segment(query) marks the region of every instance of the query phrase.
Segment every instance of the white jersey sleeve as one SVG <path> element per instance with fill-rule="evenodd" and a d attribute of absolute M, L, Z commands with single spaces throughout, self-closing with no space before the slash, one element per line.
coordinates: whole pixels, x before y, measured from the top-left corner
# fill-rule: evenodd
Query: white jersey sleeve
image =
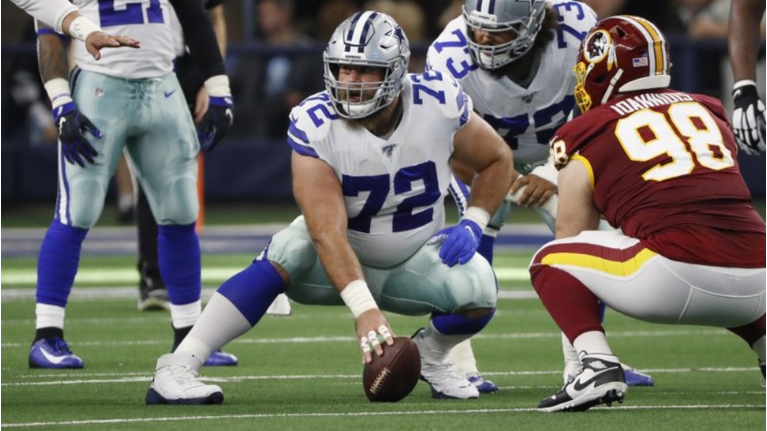
<path fill-rule="evenodd" d="M 542 52 L 538 68 L 531 82 L 524 88 L 505 76 L 498 77 L 480 68 L 473 59 L 468 48 L 468 34 L 462 18 L 457 18 L 450 22 L 429 48 L 427 56 L 427 70 L 438 70 L 455 78 L 473 100 L 475 110 L 503 137 L 514 152 L 515 164 L 543 164 L 549 155 L 548 142 L 556 129 L 564 123 L 575 105 L 573 94 L 575 79 L 572 72 L 581 40 L 596 22 L 596 14 L 586 5 L 576 1 L 555 0 L 548 2 L 549 10 L 556 15 L 558 26 L 553 32 L 553 39 Z"/>
<path fill-rule="evenodd" d="M 101 59 L 97 61 L 86 51 L 84 42 L 74 41 L 74 58 L 77 65 L 82 69 L 115 77 L 132 79 L 141 78 L 155 78 L 163 76 L 173 71 L 173 60 L 177 53 L 171 23 L 171 6 L 168 0 L 112 0 L 108 1 L 92 0 L 75 0 L 75 4 L 79 6 L 81 14 L 102 28 L 105 32 L 129 36 L 141 42 L 141 48 L 137 50 L 126 48 L 118 48 L 101 51 Z"/>
<path fill-rule="evenodd" d="M 403 109 L 402 118 L 390 137 L 383 139 L 358 126 L 350 126 L 350 120 L 340 119 L 326 91 L 313 95 L 292 110 L 287 135 L 288 144 L 298 154 L 323 160 L 331 166 L 341 183 L 348 219 L 348 240 L 363 265 L 387 269 L 406 260 L 425 244 L 444 224 L 444 200 L 451 177 L 449 161 L 453 150 L 452 137 L 468 120 L 471 113 L 471 100 L 454 80 L 436 72 L 407 75 L 399 99 Z"/>
<path fill-rule="evenodd" d="M 77 6 L 71 3 L 67 0 L 11 0 L 14 4 L 36 19 L 50 26 L 60 33 L 63 33 L 62 24 L 65 17 L 70 13 L 78 10 Z"/>

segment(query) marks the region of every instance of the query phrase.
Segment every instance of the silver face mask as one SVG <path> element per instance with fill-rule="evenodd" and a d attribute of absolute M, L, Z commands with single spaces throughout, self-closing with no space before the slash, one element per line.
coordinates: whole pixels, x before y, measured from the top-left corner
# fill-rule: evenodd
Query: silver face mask
<path fill-rule="evenodd" d="M 389 105 L 399 94 L 403 85 L 402 81 L 407 71 L 410 55 L 409 43 L 404 33 L 394 19 L 385 14 L 371 11 L 357 13 L 340 24 L 333 34 L 323 55 L 324 63 L 324 76 L 326 89 L 340 116 L 351 119 L 365 118 Z M 341 65 L 381 68 L 385 70 L 383 81 L 362 83 L 356 82 L 338 82 L 338 72 Z M 372 90 L 376 91 L 372 98 L 365 100 L 363 93 Z"/>
<path fill-rule="evenodd" d="M 541 28 L 545 13 L 545 2 L 541 0 L 467 0 L 463 7 L 463 19 L 467 26 L 469 47 L 475 60 L 482 68 L 492 70 L 505 66 L 526 54 L 532 47 L 536 36 Z M 473 30 L 479 30 L 496 33 L 512 31 L 516 37 L 511 41 L 498 45 L 482 45 L 476 42 L 471 34 Z"/>

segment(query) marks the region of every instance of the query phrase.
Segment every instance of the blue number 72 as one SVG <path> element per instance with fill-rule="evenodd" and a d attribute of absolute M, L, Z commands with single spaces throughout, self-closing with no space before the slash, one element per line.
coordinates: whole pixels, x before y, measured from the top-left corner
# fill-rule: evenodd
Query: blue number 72
<path fill-rule="evenodd" d="M 429 161 L 421 164 L 403 168 L 396 172 L 393 179 L 394 195 L 400 195 L 410 192 L 414 183 L 422 180 L 425 189 L 420 193 L 405 198 L 397 207 L 392 220 L 392 232 L 400 232 L 415 229 L 427 224 L 433 220 L 433 209 L 429 208 L 413 214 L 414 209 L 420 207 L 427 207 L 437 202 L 441 195 L 439 188 L 435 162 Z M 351 197 L 359 196 L 360 192 L 369 191 L 368 197 L 361 211 L 354 217 L 350 217 L 348 221 L 348 229 L 366 233 L 370 233 L 372 217 L 376 216 L 383 206 L 389 193 L 391 180 L 389 174 L 371 176 L 355 176 L 343 175 L 342 180 L 343 195 Z"/>
<path fill-rule="evenodd" d="M 141 2 L 126 3 L 125 8 L 119 10 L 115 8 L 115 0 L 98 0 L 99 8 L 100 23 L 101 27 L 107 27 L 120 25 L 141 24 L 145 23 Z M 150 23 L 164 23 L 163 15 L 160 0 L 149 0 L 149 6 L 146 10 L 147 20 Z"/>

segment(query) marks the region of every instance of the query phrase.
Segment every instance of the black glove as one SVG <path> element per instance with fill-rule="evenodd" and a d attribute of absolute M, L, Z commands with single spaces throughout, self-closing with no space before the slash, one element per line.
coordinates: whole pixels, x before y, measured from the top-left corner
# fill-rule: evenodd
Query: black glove
<path fill-rule="evenodd" d="M 755 83 L 749 82 L 741 84 L 740 82 L 735 84 L 733 92 L 734 111 L 733 114 L 733 128 L 736 140 L 742 150 L 751 155 L 755 155 L 765 151 L 765 105 L 759 98 Z"/>
<path fill-rule="evenodd" d="M 207 111 L 197 129 L 202 152 L 209 152 L 222 140 L 229 130 L 233 122 L 233 100 L 232 96 L 216 97 L 209 97 L 209 106 Z"/>
<path fill-rule="evenodd" d="M 84 134 L 88 132 L 97 139 L 101 139 L 103 135 L 101 131 L 84 115 L 79 111 L 73 102 L 68 102 L 53 109 L 53 116 L 54 122 L 58 129 L 59 140 L 61 144 L 61 150 L 63 155 L 68 162 L 74 164 L 84 167 L 83 157 L 89 163 L 94 163 L 94 157 L 99 154 L 88 141 Z"/>

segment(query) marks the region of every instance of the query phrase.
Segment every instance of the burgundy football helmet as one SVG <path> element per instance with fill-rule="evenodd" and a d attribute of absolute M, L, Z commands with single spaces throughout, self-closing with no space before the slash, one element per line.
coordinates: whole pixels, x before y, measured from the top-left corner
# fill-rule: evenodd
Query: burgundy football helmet
<path fill-rule="evenodd" d="M 626 15 L 618 15 L 601 20 L 592 28 L 582 42 L 574 71 L 577 81 L 574 94 L 577 103 L 582 113 L 607 102 L 619 93 L 667 87 L 670 81 L 669 70 L 671 66 L 667 39 L 655 25 L 643 18 Z"/>

